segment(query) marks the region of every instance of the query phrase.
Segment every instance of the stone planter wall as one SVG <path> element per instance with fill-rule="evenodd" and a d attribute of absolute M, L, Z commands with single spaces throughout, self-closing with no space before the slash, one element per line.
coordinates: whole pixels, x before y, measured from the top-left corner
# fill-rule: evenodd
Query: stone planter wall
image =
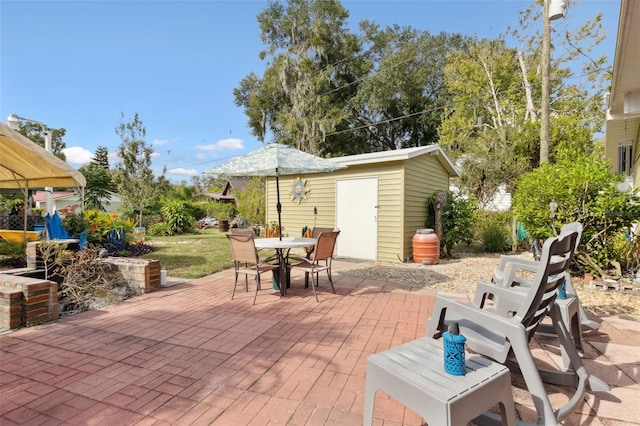
<path fill-rule="evenodd" d="M 159 260 L 135 259 L 119 257 L 108 257 L 101 260 L 117 267 L 119 271 L 127 281 L 132 289 L 139 295 L 161 288 L 161 265 Z"/>
<path fill-rule="evenodd" d="M 0 274 L 0 329 L 9 329 L 39 325 L 59 318 L 58 287 L 56 282 L 40 279 L 8 274 Z M 115 266 L 138 296 L 139 295 L 161 288 L 161 263 L 157 260 L 137 259 L 110 257 L 101 260 Z M 34 259 L 36 254 L 37 242 L 31 248 Z M 25 268 L 17 271 L 22 273 L 33 269 Z"/>
<path fill-rule="evenodd" d="M 59 316 L 58 291 L 58 284 L 51 281 L 5 274 L 0 274 L 0 327 L 10 329 L 22 326 L 28 327 L 38 325 L 53 320 L 57 320 Z"/>
<path fill-rule="evenodd" d="M 29 242 L 26 249 L 27 261 L 27 268 L 34 269 L 44 269 L 44 264 L 40 248 L 41 241 L 34 242 Z M 63 240 L 55 240 L 51 241 L 58 244 L 62 244 L 66 245 L 66 250 L 77 251 L 80 249 L 78 239 L 67 239 Z"/>

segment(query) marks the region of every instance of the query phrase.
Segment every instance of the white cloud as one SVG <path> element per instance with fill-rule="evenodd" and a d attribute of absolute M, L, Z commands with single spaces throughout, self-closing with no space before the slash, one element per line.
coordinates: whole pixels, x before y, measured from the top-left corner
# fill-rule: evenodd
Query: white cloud
<path fill-rule="evenodd" d="M 195 156 L 195 159 L 202 160 L 206 158 L 206 156 L 205 155 L 201 153 L 197 153 Z"/>
<path fill-rule="evenodd" d="M 244 141 L 240 139 L 234 138 L 229 138 L 220 140 L 212 144 L 206 145 L 198 145 L 197 148 L 202 150 L 209 151 L 233 151 L 240 150 L 244 149 Z"/>
<path fill-rule="evenodd" d="M 109 164 L 111 165 L 112 164 L 117 163 L 121 161 L 121 159 L 117 152 L 109 152 L 108 155 Z"/>
<path fill-rule="evenodd" d="M 152 146 L 164 145 L 165 144 L 168 142 L 166 139 L 154 139 L 152 143 Z"/>
<path fill-rule="evenodd" d="M 157 152 L 152 152 L 150 156 L 152 158 L 157 158 L 161 156 L 161 154 Z"/>
<path fill-rule="evenodd" d="M 62 150 L 66 157 L 66 161 L 69 163 L 79 165 L 85 165 L 90 163 L 93 158 L 93 154 L 88 150 L 84 148 L 80 147 L 70 147 Z"/>
<path fill-rule="evenodd" d="M 173 175 L 186 175 L 193 176 L 198 174 L 198 170 L 194 169 L 174 168 L 172 169 L 167 170 L 167 173 Z"/>

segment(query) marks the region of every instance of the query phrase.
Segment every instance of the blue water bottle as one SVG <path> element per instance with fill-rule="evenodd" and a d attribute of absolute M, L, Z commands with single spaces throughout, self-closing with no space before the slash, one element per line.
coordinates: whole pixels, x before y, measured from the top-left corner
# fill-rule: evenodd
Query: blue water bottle
<path fill-rule="evenodd" d="M 444 368 L 447 373 L 458 376 L 461 376 L 465 374 L 465 344 L 466 338 L 462 335 L 460 335 L 458 323 L 453 321 L 448 328 L 448 331 L 443 333 L 444 349 Z"/>
<path fill-rule="evenodd" d="M 565 299 L 567 298 L 566 289 L 566 280 L 563 278 L 558 290 L 557 298 L 560 299 Z"/>

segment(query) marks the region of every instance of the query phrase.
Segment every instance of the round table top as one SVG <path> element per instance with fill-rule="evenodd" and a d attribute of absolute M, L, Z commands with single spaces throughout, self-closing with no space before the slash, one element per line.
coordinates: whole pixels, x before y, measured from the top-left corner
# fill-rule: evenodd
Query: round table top
<path fill-rule="evenodd" d="M 317 243 L 317 239 L 313 238 L 293 237 L 282 237 L 282 239 L 277 237 L 273 238 L 259 238 L 254 240 L 256 248 L 272 248 L 276 249 L 287 248 L 299 248 L 304 247 L 313 246 Z"/>

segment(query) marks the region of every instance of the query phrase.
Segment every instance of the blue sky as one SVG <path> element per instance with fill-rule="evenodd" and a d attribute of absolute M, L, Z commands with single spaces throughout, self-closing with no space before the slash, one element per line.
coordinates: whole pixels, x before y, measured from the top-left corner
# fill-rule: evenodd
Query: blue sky
<path fill-rule="evenodd" d="M 147 129 L 147 140 L 156 150 L 153 166 L 159 170 L 166 166 L 169 180 L 179 182 L 234 157 L 259 147 L 260 143 L 249 131 L 243 111 L 234 105 L 233 90 L 244 77 L 253 71 L 261 76 L 265 65 L 257 56 L 263 47 L 255 16 L 266 8 L 266 1 L 217 1 L 211 0 L 189 1 L 142 0 L 132 1 L 62 1 L 0 0 L 0 119 L 4 122 L 11 113 L 43 122 L 52 128 L 66 128 L 67 161 L 76 167 L 89 160 L 97 146 L 105 146 L 113 154 L 121 142 L 114 130 L 123 112 L 128 120 L 137 112 Z M 518 22 L 518 12 L 531 3 L 524 0 L 416 0 L 412 1 L 378 0 L 353 0 L 341 2 L 350 13 L 349 24 L 355 33 L 360 20 L 370 19 L 385 27 L 395 23 L 437 34 L 442 31 L 489 37 L 497 36 Z M 582 0 L 569 10 L 566 18 L 553 24 L 573 27 L 602 10 L 608 39 L 600 47 L 613 63 L 620 0 Z"/>

